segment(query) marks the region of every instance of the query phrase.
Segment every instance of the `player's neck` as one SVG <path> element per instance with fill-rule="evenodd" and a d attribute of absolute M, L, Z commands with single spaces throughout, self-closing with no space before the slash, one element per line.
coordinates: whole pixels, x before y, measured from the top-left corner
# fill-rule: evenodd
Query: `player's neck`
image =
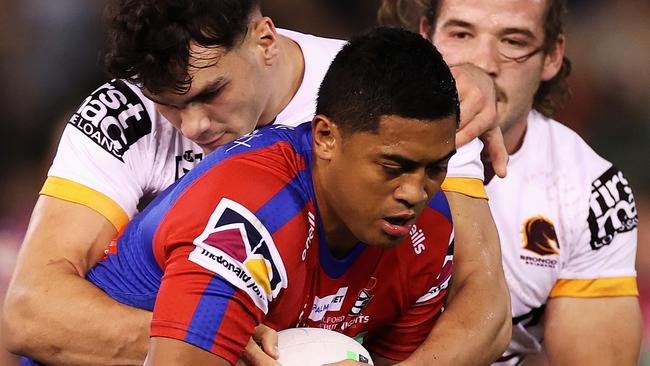
<path fill-rule="evenodd" d="M 258 123 L 259 126 L 263 126 L 273 122 L 277 116 L 290 102 L 297 92 L 302 83 L 305 68 L 303 53 L 298 44 L 285 36 L 279 35 L 279 54 L 277 62 L 275 64 L 276 68 L 271 76 L 272 80 L 269 86 L 258 86 L 261 87 L 269 87 L 273 88 L 267 108 L 263 112 Z"/>
<path fill-rule="evenodd" d="M 523 143 L 527 128 L 528 114 L 527 114 L 522 118 L 521 118 L 507 129 L 503 131 L 504 135 L 504 143 L 507 151 L 509 155 L 516 153 L 521 147 Z"/>
<path fill-rule="evenodd" d="M 318 210 L 318 217 L 321 221 L 329 251 L 335 258 L 344 258 L 355 246 L 358 242 L 347 226 L 336 213 L 329 203 L 332 198 L 325 186 L 322 175 L 319 175 L 319 171 L 316 165 L 312 171 L 312 177 L 315 197 Z"/>

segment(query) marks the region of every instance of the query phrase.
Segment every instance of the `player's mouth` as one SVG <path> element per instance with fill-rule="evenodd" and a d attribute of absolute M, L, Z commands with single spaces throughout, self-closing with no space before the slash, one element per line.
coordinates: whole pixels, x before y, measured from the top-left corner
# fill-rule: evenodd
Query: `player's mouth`
<path fill-rule="evenodd" d="M 382 230 L 390 236 L 395 237 L 405 237 L 409 232 L 416 220 L 416 216 L 414 212 L 407 212 L 399 214 L 383 217 L 381 221 L 382 225 Z"/>

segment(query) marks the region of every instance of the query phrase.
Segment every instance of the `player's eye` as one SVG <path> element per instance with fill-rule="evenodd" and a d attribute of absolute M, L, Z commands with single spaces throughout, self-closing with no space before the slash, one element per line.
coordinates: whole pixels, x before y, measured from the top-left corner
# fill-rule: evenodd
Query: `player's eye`
<path fill-rule="evenodd" d="M 440 178 L 441 175 L 446 173 L 447 171 L 447 162 L 443 163 L 445 164 L 440 164 L 429 167 L 427 167 L 426 172 L 426 173 L 429 178 L 434 180 Z"/>
<path fill-rule="evenodd" d="M 508 46 L 513 47 L 525 47 L 529 44 L 525 41 L 509 38 L 505 38 L 502 42 Z"/>
<path fill-rule="evenodd" d="M 196 98 L 195 99 L 196 102 L 204 103 L 209 102 L 213 100 L 218 96 L 220 95 L 223 89 L 224 88 L 217 88 L 219 89 L 207 91 Z"/>
<path fill-rule="evenodd" d="M 456 32 L 451 32 L 450 37 L 459 40 L 466 40 L 470 38 L 471 36 L 472 35 L 468 32 L 464 31 L 454 31 Z"/>
<path fill-rule="evenodd" d="M 392 177 L 395 176 L 402 174 L 403 170 L 402 166 L 391 164 L 380 164 L 381 167 L 385 174 Z"/>

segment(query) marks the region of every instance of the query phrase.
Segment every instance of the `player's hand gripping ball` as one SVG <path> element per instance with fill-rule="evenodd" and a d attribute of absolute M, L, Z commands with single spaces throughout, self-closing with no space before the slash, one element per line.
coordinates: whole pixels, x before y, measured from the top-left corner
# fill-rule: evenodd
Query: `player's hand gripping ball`
<path fill-rule="evenodd" d="M 334 331 L 316 328 L 293 328 L 278 332 L 278 345 L 280 356 L 278 362 L 284 366 L 320 366 L 324 364 L 339 362 L 348 359 L 373 365 L 369 352 L 360 344 L 352 338 Z"/>

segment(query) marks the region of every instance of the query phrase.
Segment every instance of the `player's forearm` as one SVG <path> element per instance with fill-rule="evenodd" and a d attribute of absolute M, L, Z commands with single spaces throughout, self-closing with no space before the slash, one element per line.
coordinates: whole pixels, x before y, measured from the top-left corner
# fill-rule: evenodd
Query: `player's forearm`
<path fill-rule="evenodd" d="M 13 282 L 9 290 L 4 309 L 3 328 L 8 349 L 13 352 L 50 364 L 81 365 L 141 365 L 145 357 L 148 343 L 148 333 L 151 316 L 149 312 L 119 304 L 89 282 L 79 276 L 69 263 L 63 261 L 59 263 L 52 263 L 38 275 L 32 275 L 27 278 L 19 277 Z"/>
<path fill-rule="evenodd" d="M 501 262 L 501 254 L 498 235 L 486 201 L 478 199 L 473 199 L 458 193 L 447 192 L 455 228 L 454 274 L 448 300 L 448 305 L 439 318 L 426 341 L 408 358 L 406 363 L 412 365 L 475 365 L 488 364 L 495 360 L 502 354 L 511 338 L 511 321 L 510 298 Z"/>
<path fill-rule="evenodd" d="M 509 299 L 508 293 L 501 286 L 495 286 L 488 281 L 469 281 L 460 285 L 452 302 L 441 315 L 429 336 L 425 341 L 402 365 L 437 365 L 488 365 L 499 357 L 504 351 L 511 337 L 511 325 Z"/>

